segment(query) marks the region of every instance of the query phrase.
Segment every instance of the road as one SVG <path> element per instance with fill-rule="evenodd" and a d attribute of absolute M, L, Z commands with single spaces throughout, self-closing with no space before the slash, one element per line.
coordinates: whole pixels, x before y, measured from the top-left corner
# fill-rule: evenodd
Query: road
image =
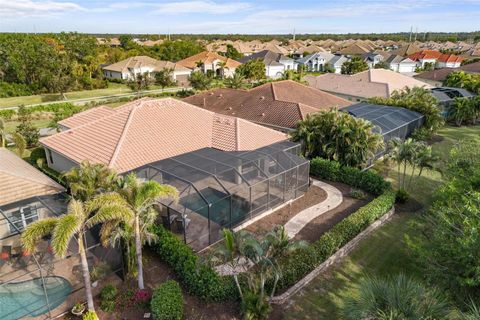
<path fill-rule="evenodd" d="M 105 96 L 92 97 L 77 99 L 70 99 L 55 101 L 46 102 L 34 104 L 25 105 L 26 108 L 30 107 L 42 105 L 48 105 L 62 103 L 72 103 L 76 105 L 81 105 L 86 104 L 92 102 L 108 102 L 108 101 L 126 97 L 126 98 L 138 96 L 136 92 L 131 92 L 127 93 L 117 94 Z M 160 89 L 140 91 L 139 96 L 145 96 L 149 94 L 160 94 L 166 92 L 175 92 L 180 91 L 184 89 L 188 90 L 192 88 L 176 87 L 171 88 Z M 14 110 L 18 109 L 18 106 L 14 106 L 10 107 L 1 107 L 0 110 Z"/>

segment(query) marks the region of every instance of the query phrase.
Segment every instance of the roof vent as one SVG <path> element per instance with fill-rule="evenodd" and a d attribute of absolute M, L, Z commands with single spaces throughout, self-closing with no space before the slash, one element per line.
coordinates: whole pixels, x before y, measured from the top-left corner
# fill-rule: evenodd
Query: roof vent
<path fill-rule="evenodd" d="M 227 107 L 226 110 L 232 110 L 232 107 Z"/>
<path fill-rule="evenodd" d="M 262 117 L 266 117 L 264 116 L 267 114 L 263 113 L 261 115 Z"/>
<path fill-rule="evenodd" d="M 211 96 L 215 94 L 213 92 L 209 92 L 209 96 L 210 94 Z"/>
<path fill-rule="evenodd" d="M 223 94 L 219 94 L 218 98 L 219 96 L 219 98 L 223 97 Z"/>
<path fill-rule="evenodd" d="M 265 100 L 265 96 L 261 96 L 260 99 L 261 100 Z"/>

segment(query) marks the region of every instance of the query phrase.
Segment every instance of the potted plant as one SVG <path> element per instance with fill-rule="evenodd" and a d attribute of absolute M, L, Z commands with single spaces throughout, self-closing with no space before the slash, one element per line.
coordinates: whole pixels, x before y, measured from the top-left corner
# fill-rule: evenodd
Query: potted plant
<path fill-rule="evenodd" d="M 79 302 L 77 302 L 72 308 L 71 312 L 72 314 L 77 316 L 81 316 L 85 310 L 85 305 L 83 303 Z"/>

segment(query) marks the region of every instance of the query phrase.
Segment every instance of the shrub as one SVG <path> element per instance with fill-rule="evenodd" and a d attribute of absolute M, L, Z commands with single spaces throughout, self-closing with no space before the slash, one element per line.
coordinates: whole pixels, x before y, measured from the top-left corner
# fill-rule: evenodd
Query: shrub
<path fill-rule="evenodd" d="M 83 315 L 83 316 L 82 320 L 99 320 L 98 316 L 97 315 L 94 311 L 87 311 L 87 313 Z"/>
<path fill-rule="evenodd" d="M 154 226 L 152 230 L 158 238 L 157 243 L 152 247 L 161 258 L 164 261 L 173 268 L 180 281 L 184 284 L 190 294 L 195 295 L 205 300 L 222 301 L 226 300 L 230 297 L 236 297 L 236 290 L 234 286 L 233 279 L 229 277 L 223 278 L 216 273 L 210 266 L 199 262 L 199 258 L 188 245 L 162 226 Z"/>
<path fill-rule="evenodd" d="M 367 195 L 362 190 L 358 189 L 353 189 L 349 194 L 352 198 L 361 200 L 366 199 Z"/>
<path fill-rule="evenodd" d="M 132 299 L 135 306 L 136 305 L 142 307 L 147 307 L 152 297 L 152 293 L 148 290 L 146 289 L 138 289 Z"/>
<path fill-rule="evenodd" d="M 36 147 L 38 148 L 34 148 L 31 152 L 29 162 L 34 165 L 36 165 L 37 164 L 39 159 L 46 159 L 46 155 L 45 151 L 43 147 Z"/>
<path fill-rule="evenodd" d="M 115 306 L 115 302 L 117 295 L 118 291 L 117 290 L 113 285 L 109 284 L 102 288 L 100 295 L 100 307 L 103 311 L 107 312 L 111 312 L 115 310 L 116 304 Z"/>
<path fill-rule="evenodd" d="M 369 170 L 363 171 L 361 169 L 345 166 L 341 166 L 338 162 L 327 160 L 320 158 L 313 158 L 310 163 L 310 170 L 311 174 L 321 179 L 324 179 L 335 182 L 341 182 L 349 185 L 353 187 L 358 188 L 377 196 L 381 194 L 385 191 L 390 188 L 390 183 L 386 181 L 379 174 Z"/>
<path fill-rule="evenodd" d="M 400 203 L 402 204 L 407 202 L 409 198 L 410 197 L 408 192 L 404 189 L 398 189 L 396 192 L 395 199 L 396 203 Z"/>
<path fill-rule="evenodd" d="M 154 290 L 151 302 L 151 308 L 154 320 L 181 320 L 183 317 L 183 299 L 182 292 L 180 286 L 177 282 L 173 280 L 169 280 L 160 285 Z"/>
<path fill-rule="evenodd" d="M 306 249 L 300 250 L 282 261 L 283 269 L 283 273 L 279 283 L 279 289 L 290 287 L 315 268 L 322 263 L 361 232 L 366 229 L 369 225 L 382 216 L 394 205 L 395 199 L 395 195 L 393 191 L 389 190 L 382 195 L 373 200 L 340 222 L 328 231 L 318 240 Z"/>

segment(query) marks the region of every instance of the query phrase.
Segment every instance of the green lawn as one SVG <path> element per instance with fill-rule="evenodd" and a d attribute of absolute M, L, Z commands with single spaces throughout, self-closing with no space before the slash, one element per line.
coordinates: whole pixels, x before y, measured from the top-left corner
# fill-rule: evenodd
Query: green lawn
<path fill-rule="evenodd" d="M 41 119 L 39 120 L 33 120 L 32 122 L 36 128 L 40 129 L 42 128 L 46 128 L 50 125 L 48 124 L 52 121 L 49 119 Z M 7 121 L 6 123 L 5 121 L 6 127 L 6 131 L 9 133 L 13 133 L 18 125 L 20 123 L 17 121 Z"/>
<path fill-rule="evenodd" d="M 409 212 L 408 205 L 404 212 L 399 212 L 387 223 L 366 239 L 341 262 L 326 273 L 318 277 L 295 297 L 286 311 L 285 319 L 340 319 L 339 310 L 343 304 L 344 298 L 353 295 L 356 291 L 356 286 L 361 278 L 368 274 L 382 276 L 397 274 L 402 272 L 415 277 L 422 278 L 422 272 L 417 266 L 404 241 L 406 235 L 412 235 L 417 232 L 419 223 L 417 212 Z M 439 132 L 442 140 L 433 144 L 433 150 L 445 160 L 448 156 L 449 150 L 458 139 L 469 138 L 475 138 L 480 140 L 480 126 L 474 127 L 446 127 Z M 442 183 L 441 175 L 437 172 L 427 172 L 421 178 L 414 177 L 410 191 L 411 197 L 426 207 L 430 202 L 433 191 Z M 389 173 L 389 180 L 396 184 L 397 176 L 396 169 L 392 168 Z"/>

